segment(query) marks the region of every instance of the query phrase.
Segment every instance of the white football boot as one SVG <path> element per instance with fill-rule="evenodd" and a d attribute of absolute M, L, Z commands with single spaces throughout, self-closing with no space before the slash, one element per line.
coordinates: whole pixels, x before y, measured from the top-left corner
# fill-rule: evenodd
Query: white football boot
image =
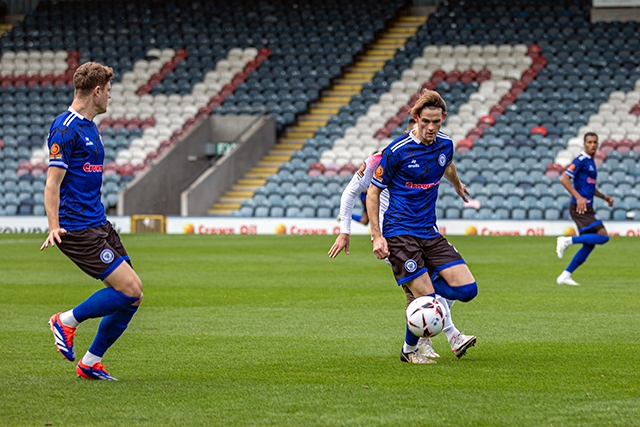
<path fill-rule="evenodd" d="M 565 270 L 558 276 L 557 280 L 557 284 L 560 285 L 564 285 L 579 286 L 579 283 L 572 279 L 572 277 L 571 273 Z"/>
<path fill-rule="evenodd" d="M 558 258 L 562 259 L 565 251 L 572 243 L 572 238 L 570 237 L 559 236 L 557 239 L 556 251 Z"/>
<path fill-rule="evenodd" d="M 434 350 L 430 338 L 423 338 L 425 337 L 419 339 L 418 346 L 419 350 L 422 354 L 424 356 L 428 358 L 435 359 L 440 358 L 440 355 L 436 352 Z"/>
<path fill-rule="evenodd" d="M 467 350 L 471 347 L 475 345 L 476 337 L 471 335 L 465 335 L 462 333 L 457 333 L 451 338 L 450 342 L 451 348 L 454 354 L 458 359 L 465 355 Z"/>
<path fill-rule="evenodd" d="M 409 353 L 405 353 L 401 350 L 400 357 L 400 361 L 402 362 L 416 364 L 436 364 L 436 361 L 428 358 L 421 354 L 420 350 L 416 350 Z"/>

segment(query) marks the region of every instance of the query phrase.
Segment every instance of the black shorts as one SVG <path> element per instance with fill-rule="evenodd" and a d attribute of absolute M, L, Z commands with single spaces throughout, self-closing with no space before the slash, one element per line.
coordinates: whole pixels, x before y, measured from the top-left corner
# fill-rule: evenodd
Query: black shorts
<path fill-rule="evenodd" d="M 130 265 L 129 257 L 122 243 L 119 235 L 108 221 L 106 224 L 98 227 L 85 229 L 69 232 L 61 237 L 61 242 L 58 246 L 62 252 L 84 272 L 97 279 L 103 280 L 117 268 L 122 262 L 127 261 Z"/>
<path fill-rule="evenodd" d="M 432 275 L 452 266 L 465 263 L 463 259 L 454 246 L 449 243 L 442 235 L 431 239 L 425 239 L 407 235 L 388 238 L 387 243 L 390 254 L 388 258 L 391 264 L 394 276 L 399 285 L 409 282 L 427 272 Z"/>
<path fill-rule="evenodd" d="M 571 217 L 576 224 L 578 228 L 578 234 L 582 234 L 597 233 L 601 229 L 605 228 L 599 216 L 595 212 L 592 205 L 587 205 L 586 212 L 582 214 L 578 214 L 576 210 L 578 205 L 574 204 L 570 204 L 569 212 Z"/>

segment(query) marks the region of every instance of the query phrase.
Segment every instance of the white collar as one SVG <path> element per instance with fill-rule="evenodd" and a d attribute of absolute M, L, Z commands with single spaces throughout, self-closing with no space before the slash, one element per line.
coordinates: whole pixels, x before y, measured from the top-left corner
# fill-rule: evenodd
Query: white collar
<path fill-rule="evenodd" d="M 68 111 L 69 111 L 76 115 L 80 118 L 86 120 L 88 120 L 69 105 Z"/>

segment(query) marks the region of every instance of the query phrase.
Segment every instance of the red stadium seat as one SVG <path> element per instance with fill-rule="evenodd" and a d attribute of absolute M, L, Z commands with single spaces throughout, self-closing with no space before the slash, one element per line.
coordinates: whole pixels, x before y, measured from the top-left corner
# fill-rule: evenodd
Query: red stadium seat
<path fill-rule="evenodd" d="M 548 132 L 546 127 L 539 125 L 540 126 L 535 126 L 531 129 L 530 133 L 533 135 L 534 134 L 540 134 L 544 136 L 546 136 Z"/>
<path fill-rule="evenodd" d="M 490 125 L 494 125 L 495 123 L 495 117 L 491 115 L 484 115 L 486 116 L 481 116 L 478 121 L 480 123 L 488 124 Z"/>
<path fill-rule="evenodd" d="M 457 153 L 463 154 L 470 150 L 473 146 L 474 142 L 473 140 L 468 138 L 464 138 L 457 142 L 456 149 Z"/>
<path fill-rule="evenodd" d="M 556 178 L 557 177 L 563 173 L 564 169 L 565 168 L 556 163 L 552 163 L 547 166 L 545 171 L 545 175 L 552 179 Z"/>
<path fill-rule="evenodd" d="M 619 141 L 616 147 L 616 150 L 623 154 L 625 154 L 633 149 L 634 144 L 632 140 L 626 138 Z"/>

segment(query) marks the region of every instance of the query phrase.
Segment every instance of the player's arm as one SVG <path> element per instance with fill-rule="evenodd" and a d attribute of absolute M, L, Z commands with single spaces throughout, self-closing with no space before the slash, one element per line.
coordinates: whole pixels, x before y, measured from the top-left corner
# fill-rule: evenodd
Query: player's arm
<path fill-rule="evenodd" d="M 576 199 L 576 212 L 579 214 L 583 214 L 586 210 L 587 203 L 587 199 L 581 196 L 578 192 L 573 185 L 572 180 L 570 174 L 569 176 L 566 172 L 561 175 L 560 181 L 568 192 Z"/>
<path fill-rule="evenodd" d="M 361 218 L 359 222 L 363 224 L 364 225 L 368 225 L 369 223 L 368 212 L 367 214 L 366 207 L 366 201 L 367 200 L 363 201 L 362 202 L 364 209 Z"/>
<path fill-rule="evenodd" d="M 455 164 L 452 160 L 445 170 L 444 176 L 453 186 L 457 194 L 461 197 L 464 202 L 468 202 L 469 201 L 467 197 L 470 193 L 464 184 L 460 181 Z"/>
<path fill-rule="evenodd" d="M 610 196 L 603 193 L 596 188 L 594 194 L 597 197 L 601 198 L 607 202 L 607 203 L 610 207 L 614 205 L 614 199 Z"/>
<path fill-rule="evenodd" d="M 59 221 L 60 190 L 62 182 L 66 173 L 66 169 L 52 166 L 48 168 L 44 194 L 44 201 L 45 209 L 48 221 L 49 234 L 39 250 L 43 250 L 49 246 L 55 246 L 56 242 L 61 244 L 61 236 L 67 232 L 64 228 L 60 228 Z"/>
<path fill-rule="evenodd" d="M 344 249 L 346 254 L 349 255 L 349 250 L 351 226 L 352 214 L 355 201 L 363 190 L 361 186 L 359 177 L 356 173 L 344 190 L 341 197 L 340 210 L 339 219 L 340 217 L 340 232 L 328 253 L 330 258 L 334 258 Z"/>
<path fill-rule="evenodd" d="M 382 189 L 372 184 L 371 184 L 367 192 L 366 206 L 370 222 L 369 221 L 373 245 L 373 251 L 378 259 L 385 259 L 389 254 L 387 243 L 385 238 L 382 236 L 379 221 L 380 200 L 380 196 Z"/>

